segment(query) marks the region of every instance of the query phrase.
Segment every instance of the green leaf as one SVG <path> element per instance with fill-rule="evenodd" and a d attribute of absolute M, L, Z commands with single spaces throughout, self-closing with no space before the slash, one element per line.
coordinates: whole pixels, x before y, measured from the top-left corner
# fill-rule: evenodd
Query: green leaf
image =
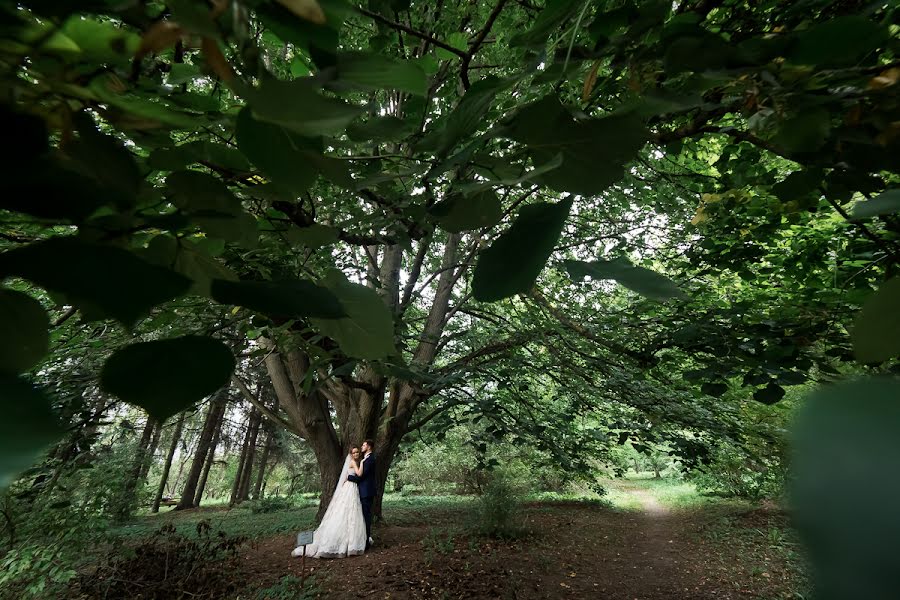
<path fill-rule="evenodd" d="M 718 398 L 725 394 L 728 390 L 728 385 L 720 382 L 706 382 L 701 385 L 701 391 L 707 395 Z"/>
<path fill-rule="evenodd" d="M 446 199 L 433 206 L 429 211 L 431 215 L 443 230 L 453 233 L 493 226 L 499 222 L 503 215 L 503 211 L 500 200 L 492 190 L 486 190 L 469 195 L 461 194 L 452 194 Z"/>
<path fill-rule="evenodd" d="M 664 62 L 664 68 L 669 73 L 675 74 L 687 71 L 698 72 L 721 69 L 725 67 L 733 53 L 732 46 L 718 35 L 698 29 L 697 35 L 686 36 L 677 38 L 667 47 Z"/>
<path fill-rule="evenodd" d="M 882 285 L 865 303 L 854 324 L 852 337 L 856 358 L 863 363 L 876 363 L 888 360 L 900 355 L 900 294 L 900 277 L 894 277 Z"/>
<path fill-rule="evenodd" d="M 867 378 L 820 388 L 804 401 L 796 418 L 791 443 L 793 452 L 790 502 L 794 512 L 793 520 L 805 544 L 816 575 L 814 597 L 835 600 L 863 598 L 890 598 L 896 596 L 900 557 L 896 551 L 896 540 L 900 538 L 900 521 L 897 517 L 897 507 L 900 503 L 900 480 L 897 476 L 897 466 L 900 462 L 900 437 L 897 433 L 900 422 L 900 381 L 894 378 Z"/>
<path fill-rule="evenodd" d="M 0 489 L 4 489 L 24 470 L 31 466 L 45 449 L 60 438 L 63 432 L 51 408 L 49 400 L 26 380 L 8 375 L 0 375 L 0 408 L 4 414 L 0 422 Z"/>
<path fill-rule="evenodd" d="M 212 297 L 218 302 L 240 306 L 272 316 L 299 318 L 339 319 L 348 316 L 336 295 L 329 289 L 318 285 L 310 281 L 301 279 L 290 281 L 242 281 L 238 282 L 218 280 L 212 282 Z"/>
<path fill-rule="evenodd" d="M 429 129 L 426 136 L 417 147 L 418 150 L 435 153 L 441 156 L 446 156 L 462 140 L 480 127 L 484 127 L 484 119 L 498 93 L 513 84 L 511 80 L 488 77 L 473 84 L 450 114 Z"/>
<path fill-rule="evenodd" d="M 183 294 L 190 287 L 190 280 L 169 270 L 144 261 L 131 252 L 115 247 L 84 242 L 72 237 L 57 237 L 8 251 L 0 255 L 0 278 L 13 275 L 23 277 L 51 291 L 65 294 L 70 301 L 81 308 L 91 308 L 130 327 L 154 306 Z"/>
<path fill-rule="evenodd" d="M 572 199 L 553 204 L 539 203 L 524 207 L 511 227 L 494 241 L 481 255 L 475 268 L 472 284 L 474 299 L 484 302 L 492 302 L 530 290 L 556 245 L 572 205 Z"/>
<path fill-rule="evenodd" d="M 317 172 L 310 158 L 318 153 L 315 141 L 295 134 L 283 127 L 257 120 L 253 117 L 249 108 L 245 107 L 238 116 L 236 133 L 237 143 L 242 153 L 258 168 L 278 186 L 297 195 L 307 191 L 317 178 Z"/>
<path fill-rule="evenodd" d="M 764 387 L 755 391 L 753 395 L 754 399 L 764 404 L 769 405 L 775 404 L 783 398 L 785 394 L 785 390 L 781 386 L 774 383 L 770 383 Z"/>
<path fill-rule="evenodd" d="M 803 31 L 796 33 L 794 45 L 788 54 L 788 59 L 794 63 L 825 66 L 847 66 L 855 64 L 863 57 L 887 42 L 890 38 L 889 30 L 884 26 L 858 14 L 836 18 L 823 23 L 816 24 Z"/>
<path fill-rule="evenodd" d="M 75 120 L 80 135 L 78 140 L 70 145 L 68 152 L 86 173 L 90 173 L 103 186 L 116 192 L 117 206 L 128 208 L 134 205 L 137 193 L 143 181 L 143 175 L 132 155 L 125 146 L 113 137 L 99 132 L 92 118 L 84 113 L 79 113 Z"/>
<path fill-rule="evenodd" d="M 79 59 L 99 63 L 128 64 L 136 52 L 140 43 L 140 39 L 138 35 L 110 21 L 93 18 L 85 18 L 81 16 L 73 16 L 67 20 L 59 30 L 60 35 L 65 36 L 79 48 Z"/>
<path fill-rule="evenodd" d="M 153 150 L 148 158 L 147 163 L 152 169 L 171 171 L 181 170 L 193 164 L 213 165 L 237 172 L 247 172 L 251 171 L 251 165 L 242 153 L 234 147 L 207 141 L 195 141 L 172 148 L 160 148 Z"/>
<path fill-rule="evenodd" d="M 376 291 L 365 286 L 349 282 L 341 272 L 332 270 L 322 283 L 336 295 L 348 316 L 340 319 L 310 319 L 320 331 L 338 342 L 342 351 L 349 357 L 370 360 L 384 359 L 397 353 L 394 344 L 394 322 L 391 313 Z"/>
<path fill-rule="evenodd" d="M 564 264 L 571 278 L 575 281 L 580 281 L 586 277 L 594 279 L 612 279 L 629 289 L 646 297 L 663 300 L 671 298 L 682 298 L 686 295 L 669 279 L 651 270 L 641 267 L 632 265 L 627 259 L 618 258 L 610 261 L 597 261 L 587 262 L 575 260 L 565 260 Z"/>
<path fill-rule="evenodd" d="M 532 25 L 527 31 L 515 34 L 509 42 L 510 46 L 537 46 L 544 47 L 560 25 L 574 15 L 584 6 L 583 0 L 547 0 L 545 6 Z"/>
<path fill-rule="evenodd" d="M 397 61 L 381 55 L 359 52 L 346 52 L 338 55 L 337 70 L 336 78 L 339 82 L 349 84 L 356 88 L 364 90 L 398 90 L 421 96 L 426 95 L 428 83 L 425 73 L 418 65 L 410 61 Z"/>
<path fill-rule="evenodd" d="M 831 128 L 831 115 L 825 108 L 809 108 L 787 119 L 780 124 L 777 132 L 773 139 L 775 143 L 791 153 L 812 152 L 821 148 L 827 139 Z"/>
<path fill-rule="evenodd" d="M 41 304 L 29 295 L 10 289 L 0 288 L 0 329 L 3 333 L 3 340 L 0 344 L 0 374 L 13 374 L 25 372 L 32 368 L 45 356 L 49 349 L 49 338 L 48 329 L 50 324 L 48 316 Z"/>
<path fill-rule="evenodd" d="M 366 111 L 363 107 L 355 106 L 338 99 L 324 96 L 314 89 L 311 77 L 285 82 L 270 77 L 264 79 L 259 87 L 240 86 L 237 91 L 245 98 L 252 109 L 254 118 L 283 127 L 302 136 L 314 136 L 336 134 L 343 131 L 354 119 Z"/>
<path fill-rule="evenodd" d="M 334 243 L 338 241 L 338 230 L 332 227 L 318 224 L 313 224 L 307 227 L 292 227 L 284 233 L 289 242 L 293 244 L 301 244 L 313 249 L 323 247 Z"/>
<path fill-rule="evenodd" d="M 162 422 L 167 418 L 191 406 L 227 384 L 235 366 L 235 360 L 230 349 L 221 341 L 201 336 L 185 336 L 177 338 L 136 343 L 115 352 L 104 364 L 100 377 L 101 389 L 129 403 L 142 407 L 154 418 Z"/>
<path fill-rule="evenodd" d="M 623 177 L 625 165 L 636 157 L 650 135 L 640 119 L 634 115 L 618 115 L 576 122 L 554 96 L 548 96 L 519 111 L 512 119 L 505 134 L 512 139 L 527 145 L 536 167 L 549 162 L 562 154 L 562 165 L 537 179 L 555 190 L 586 195 L 596 195 Z"/>
<path fill-rule="evenodd" d="M 385 116 L 383 117 L 373 117 L 362 123 L 358 122 L 352 123 L 347 129 L 347 135 L 351 140 L 356 141 L 376 140 L 380 142 L 402 140 L 416 131 L 417 124 L 409 119 L 404 120 L 393 116 Z"/>
<path fill-rule="evenodd" d="M 453 32 L 444 40 L 446 44 L 461 51 L 466 51 L 468 44 L 468 36 L 463 32 Z M 443 48 L 435 47 L 435 55 L 441 60 L 450 60 L 455 58 L 459 58 L 458 55 Z"/>
<path fill-rule="evenodd" d="M 854 205 L 852 213 L 853 217 L 859 219 L 895 213 L 900 211 L 900 188 L 893 188 L 883 192 L 870 200 L 858 203 Z"/>
<path fill-rule="evenodd" d="M 193 282 L 190 292 L 197 295 L 211 297 L 211 286 L 214 280 L 220 279 L 237 281 L 237 277 L 232 271 L 204 252 L 196 245 L 186 240 L 181 240 L 178 244 L 173 265 L 174 270 L 190 278 Z"/>
<path fill-rule="evenodd" d="M 235 215 L 241 212 L 240 202 L 220 180 L 210 175 L 196 171 L 178 171 L 170 174 L 166 179 L 166 187 L 176 207 L 188 211 L 213 211 L 226 214 Z"/>

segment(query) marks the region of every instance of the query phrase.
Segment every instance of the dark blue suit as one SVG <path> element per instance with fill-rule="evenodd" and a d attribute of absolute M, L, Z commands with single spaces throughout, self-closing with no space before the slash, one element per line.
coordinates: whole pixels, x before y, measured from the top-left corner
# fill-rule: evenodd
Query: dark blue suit
<path fill-rule="evenodd" d="M 352 474 L 348 476 L 348 479 L 357 483 L 361 502 L 364 519 L 366 526 L 366 534 L 367 538 L 366 545 L 367 550 L 369 546 L 368 538 L 371 537 L 372 506 L 377 493 L 376 472 L 376 457 L 374 453 L 371 453 L 364 458 L 361 464 L 363 474 L 359 476 Z"/>

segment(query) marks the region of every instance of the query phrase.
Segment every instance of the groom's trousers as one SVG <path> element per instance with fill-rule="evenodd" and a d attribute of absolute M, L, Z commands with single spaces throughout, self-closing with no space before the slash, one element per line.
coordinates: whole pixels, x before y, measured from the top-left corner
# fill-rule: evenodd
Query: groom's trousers
<path fill-rule="evenodd" d="M 372 508 L 374 497 L 368 497 L 360 498 L 364 520 L 366 527 L 366 537 L 367 535 L 366 548 L 369 545 L 368 540 L 371 536 Z"/>

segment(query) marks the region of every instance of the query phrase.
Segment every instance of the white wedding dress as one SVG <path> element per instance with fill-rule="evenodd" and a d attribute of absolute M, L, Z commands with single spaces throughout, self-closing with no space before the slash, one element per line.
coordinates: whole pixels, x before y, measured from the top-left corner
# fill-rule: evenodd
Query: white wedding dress
<path fill-rule="evenodd" d="M 348 556 L 361 555 L 365 552 L 366 538 L 366 529 L 357 484 L 347 479 L 350 472 L 350 455 L 346 459 L 335 491 L 319 526 L 314 533 L 313 544 L 305 546 L 306 557 L 317 558 L 342 558 Z M 292 556 L 299 557 L 304 554 L 304 546 L 293 549 Z"/>

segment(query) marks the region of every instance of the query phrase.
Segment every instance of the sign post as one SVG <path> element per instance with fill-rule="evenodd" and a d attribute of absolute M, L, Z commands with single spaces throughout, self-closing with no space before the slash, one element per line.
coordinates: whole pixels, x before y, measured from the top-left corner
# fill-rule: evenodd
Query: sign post
<path fill-rule="evenodd" d="M 303 590 L 305 578 L 305 568 L 306 546 L 312 544 L 314 539 L 314 531 L 303 531 L 298 534 L 296 546 L 298 547 L 303 546 L 303 553 L 301 559 L 301 577 L 300 586 Z"/>

